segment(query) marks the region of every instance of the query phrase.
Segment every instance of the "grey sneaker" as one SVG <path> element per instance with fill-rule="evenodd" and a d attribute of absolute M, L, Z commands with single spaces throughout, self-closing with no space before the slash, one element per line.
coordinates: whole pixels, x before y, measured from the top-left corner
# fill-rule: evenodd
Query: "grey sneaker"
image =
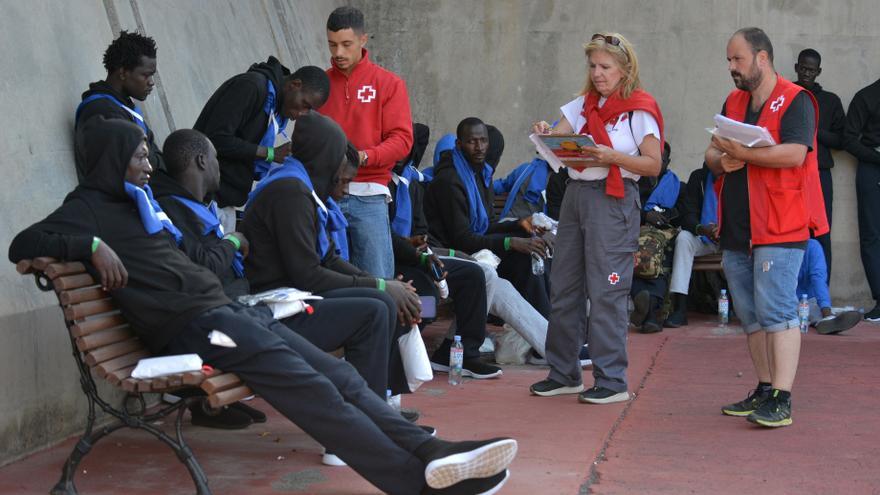
<path fill-rule="evenodd" d="M 577 394 L 584 390 L 583 384 L 575 386 L 566 386 L 548 378 L 548 379 L 533 384 L 530 388 L 530 392 L 534 395 L 546 397 L 567 394 Z"/>

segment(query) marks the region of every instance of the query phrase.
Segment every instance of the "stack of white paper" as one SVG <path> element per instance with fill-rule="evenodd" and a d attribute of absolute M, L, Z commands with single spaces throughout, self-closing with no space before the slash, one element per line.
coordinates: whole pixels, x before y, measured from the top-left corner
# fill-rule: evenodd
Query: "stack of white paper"
<path fill-rule="evenodd" d="M 750 147 L 763 147 L 777 144 L 766 128 L 736 121 L 719 114 L 716 114 L 714 118 L 716 128 L 706 128 L 711 134 L 736 141 L 745 146 Z"/>

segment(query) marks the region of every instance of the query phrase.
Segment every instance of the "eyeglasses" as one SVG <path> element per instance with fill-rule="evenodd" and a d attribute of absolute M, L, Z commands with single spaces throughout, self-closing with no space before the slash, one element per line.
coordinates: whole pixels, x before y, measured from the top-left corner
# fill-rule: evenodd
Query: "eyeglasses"
<path fill-rule="evenodd" d="M 591 41 L 593 41 L 601 39 L 606 43 L 614 46 L 622 48 L 620 39 L 614 36 L 603 35 L 598 32 L 591 37 Z"/>

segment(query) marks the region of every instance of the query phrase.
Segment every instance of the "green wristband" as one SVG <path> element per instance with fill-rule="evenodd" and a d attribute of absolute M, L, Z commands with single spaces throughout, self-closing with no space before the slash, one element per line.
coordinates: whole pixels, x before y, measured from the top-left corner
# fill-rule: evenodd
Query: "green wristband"
<path fill-rule="evenodd" d="M 268 146 L 267 151 L 266 161 L 270 163 L 274 161 L 274 157 L 275 151 L 274 153 L 274 148 Z"/>
<path fill-rule="evenodd" d="M 384 279 L 378 278 L 376 279 L 377 289 L 384 292 L 386 287 L 386 282 Z"/>
<path fill-rule="evenodd" d="M 449 257 L 454 257 L 455 255 L 455 250 L 453 249 L 449 249 Z"/>
<path fill-rule="evenodd" d="M 98 248 L 102 240 L 98 237 L 96 235 L 93 239 L 91 246 L 91 253 L 94 254 Z"/>
<path fill-rule="evenodd" d="M 509 237 L 505 237 L 504 240 L 504 249 L 505 251 L 509 251 L 511 248 L 510 246 L 511 242 L 511 238 Z"/>
<path fill-rule="evenodd" d="M 420 263 L 423 265 L 427 266 L 429 257 L 426 253 L 421 253 L 420 256 Z"/>
<path fill-rule="evenodd" d="M 239 251 L 241 248 L 241 243 L 239 239 L 235 236 L 232 234 L 228 234 L 223 238 L 225 239 L 232 243 L 235 247 L 236 251 Z"/>

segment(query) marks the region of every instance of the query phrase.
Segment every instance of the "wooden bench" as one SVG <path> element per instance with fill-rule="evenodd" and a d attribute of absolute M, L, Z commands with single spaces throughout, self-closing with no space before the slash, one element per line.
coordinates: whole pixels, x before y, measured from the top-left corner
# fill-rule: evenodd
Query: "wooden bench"
<path fill-rule="evenodd" d="M 711 254 L 695 257 L 694 260 L 692 271 L 722 271 L 722 267 L 721 263 L 722 257 L 720 253 L 718 254 Z"/>
<path fill-rule="evenodd" d="M 145 430 L 170 447 L 189 471 L 199 495 L 210 495 L 207 478 L 182 436 L 182 418 L 189 404 L 203 407 L 211 411 L 254 394 L 234 373 L 198 371 L 168 375 L 150 379 L 135 379 L 130 376 L 139 360 L 152 355 L 133 332 L 115 304 L 79 262 L 59 262 L 50 258 L 19 261 L 16 268 L 20 274 L 33 274 L 38 287 L 44 291 L 54 291 L 62 309 L 82 387 L 89 404 L 88 421 L 84 432 L 64 464 L 61 479 L 49 493 L 56 495 L 76 495 L 74 476 L 82 459 L 101 438 L 123 427 Z M 186 397 L 174 404 L 148 409 L 144 394 L 180 391 L 190 389 Z M 99 394 L 93 376 L 103 379 L 125 392 L 126 396 L 118 408 Z M 175 438 L 154 426 L 156 421 L 176 412 Z M 111 423 L 95 430 L 96 405 L 107 414 L 115 418 Z"/>

